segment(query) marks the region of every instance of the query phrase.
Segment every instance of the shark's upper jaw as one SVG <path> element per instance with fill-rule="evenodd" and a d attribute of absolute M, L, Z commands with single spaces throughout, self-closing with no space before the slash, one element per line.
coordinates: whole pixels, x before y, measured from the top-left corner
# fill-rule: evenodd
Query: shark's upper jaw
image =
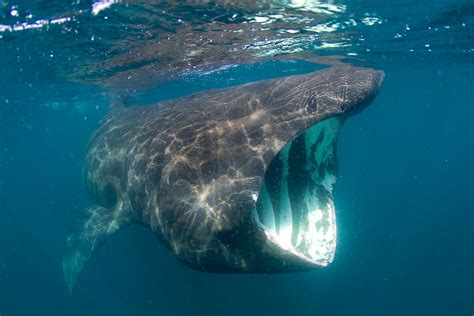
<path fill-rule="evenodd" d="M 332 262 L 336 247 L 337 230 L 334 204 L 332 200 L 332 188 L 336 178 L 337 167 L 336 148 L 339 130 L 343 121 L 337 117 L 324 120 L 309 128 L 296 138 L 285 145 L 272 161 L 267 169 L 256 204 L 254 212 L 254 218 L 260 227 L 264 230 L 269 242 L 280 248 L 285 252 L 293 255 L 315 267 L 323 267 Z"/>

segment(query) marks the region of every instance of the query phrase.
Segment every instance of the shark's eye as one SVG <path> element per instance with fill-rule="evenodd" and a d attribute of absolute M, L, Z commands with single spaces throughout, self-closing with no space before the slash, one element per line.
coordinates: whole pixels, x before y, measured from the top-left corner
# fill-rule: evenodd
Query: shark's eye
<path fill-rule="evenodd" d="M 297 253 L 308 260 L 323 266 L 331 262 L 334 255 L 336 244 L 336 232 L 335 211 L 332 199 L 332 188 L 336 178 L 337 164 L 336 153 L 337 137 L 342 122 L 337 118 L 332 118 L 320 122 L 308 129 L 302 134 L 285 145 L 272 161 L 267 169 L 258 198 L 255 214 L 256 219 L 268 236 L 281 247 Z"/>
<path fill-rule="evenodd" d="M 317 99 L 314 95 L 310 95 L 308 100 L 307 107 L 309 109 L 312 111 L 317 111 L 318 108 Z"/>

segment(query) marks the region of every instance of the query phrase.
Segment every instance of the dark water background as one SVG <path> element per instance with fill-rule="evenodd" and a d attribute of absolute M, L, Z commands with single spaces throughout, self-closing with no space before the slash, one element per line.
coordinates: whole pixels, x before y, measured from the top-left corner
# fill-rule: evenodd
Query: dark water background
<path fill-rule="evenodd" d="M 431 58 L 422 66 L 400 53 L 397 60 L 403 60 L 395 66 L 377 57 L 370 64 L 386 71 L 386 79 L 378 97 L 368 109 L 345 122 L 338 145 L 340 169 L 334 193 L 337 213 L 339 243 L 334 262 L 323 270 L 298 274 L 276 275 L 219 275 L 196 272 L 178 263 L 170 252 L 164 249 L 151 233 L 140 227 L 131 227 L 121 231 L 103 246 L 92 259 L 80 279 L 73 297 L 68 294 L 61 268 L 65 236 L 76 218 L 89 203 L 82 180 L 82 160 L 90 134 L 106 113 L 109 98 L 100 87 L 58 80 L 42 63 L 30 65 L 30 72 L 44 73 L 32 83 L 5 56 L 2 61 L 0 101 L 0 312 L 2 316 L 23 315 L 368 315 L 472 315 L 474 310 L 474 73 L 472 62 L 463 53 L 461 58 Z M 271 62 L 250 66 L 238 66 L 214 75 L 181 81 L 136 97 L 137 103 L 172 97 L 194 91 L 270 77 L 310 71 L 314 67 L 304 63 Z M 11 53 L 16 42 L 9 42 L 7 51 Z"/>

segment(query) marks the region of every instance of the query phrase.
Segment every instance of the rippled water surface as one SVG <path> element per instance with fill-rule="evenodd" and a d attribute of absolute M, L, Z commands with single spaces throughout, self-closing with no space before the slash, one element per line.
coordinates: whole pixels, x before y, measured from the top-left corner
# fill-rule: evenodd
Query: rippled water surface
<path fill-rule="evenodd" d="M 320 315 L 472 315 L 474 311 L 474 1 L 464 0 L 374 0 L 318 1 L 296 0 L 262 1 L 205 0 L 187 1 L 56 1 L 0 1 L 0 315 Z M 383 88 L 372 106 L 346 123 L 339 144 L 340 171 L 334 194 L 339 223 L 338 248 L 334 263 L 323 270 L 308 273 L 272 276 L 252 275 L 217 275 L 194 272 L 181 265 L 146 231 L 135 226 L 119 233 L 92 259 L 73 296 L 68 295 L 61 270 L 65 236 L 76 218 L 89 203 L 82 181 L 83 156 L 90 136 L 105 115 L 112 96 L 123 96 L 133 105 L 144 105 L 196 92 L 264 79 L 308 72 L 341 62 L 385 70 L 386 77 Z"/>
<path fill-rule="evenodd" d="M 452 0 L 430 1 L 302 1 L 176 1 L 124 2 L 112 0 L 104 0 L 96 2 L 80 1 L 67 2 L 59 1 L 1 1 L 0 36 L 4 52 L 2 60 L 8 75 L 36 80 L 52 79 L 79 82 L 99 82 L 105 86 L 143 89 L 145 80 L 148 85 L 180 75 L 227 67 L 240 63 L 248 63 L 270 59 L 304 59 L 322 62 L 349 61 L 381 67 L 431 67 L 434 63 L 444 66 L 461 62 L 472 68 L 474 52 L 473 44 L 474 4 L 470 1 Z"/>

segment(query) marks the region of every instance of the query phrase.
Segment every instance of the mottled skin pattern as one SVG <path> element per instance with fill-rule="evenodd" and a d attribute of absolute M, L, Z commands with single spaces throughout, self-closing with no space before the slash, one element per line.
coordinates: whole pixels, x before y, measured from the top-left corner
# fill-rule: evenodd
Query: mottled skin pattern
<path fill-rule="evenodd" d="M 126 108 L 114 106 L 92 138 L 85 162 L 87 186 L 97 205 L 89 209 L 77 232 L 68 237 L 68 249 L 64 262 L 65 277 L 70 290 L 74 285 L 80 272 L 95 249 L 112 234 L 128 224 L 139 223 L 151 229 L 166 246 L 173 251 L 180 260 L 196 269 L 214 272 L 259 272 L 270 273 L 307 270 L 317 268 L 315 264 L 296 254 L 278 247 L 255 221 L 252 214 L 266 168 L 281 148 L 309 127 L 326 118 L 336 116 L 346 117 L 363 109 L 375 97 L 383 79 L 383 73 L 372 69 L 357 68 L 349 65 L 340 65 L 313 73 L 257 82 L 230 88 L 205 92 L 145 107 Z"/>

